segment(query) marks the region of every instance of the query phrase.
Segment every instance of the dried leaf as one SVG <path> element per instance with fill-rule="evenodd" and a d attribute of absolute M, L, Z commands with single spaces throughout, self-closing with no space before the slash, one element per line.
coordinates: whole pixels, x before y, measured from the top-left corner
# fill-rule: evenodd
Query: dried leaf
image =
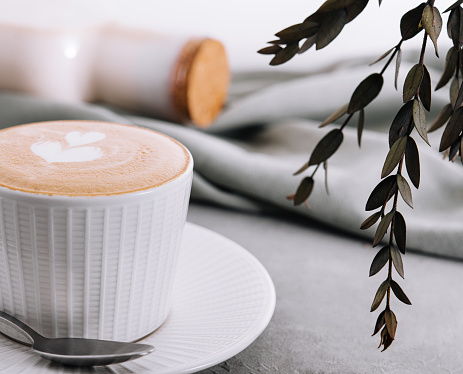
<path fill-rule="evenodd" d="M 385 344 L 386 339 L 389 337 L 387 331 L 387 329 L 384 325 L 384 328 L 382 330 L 380 336 L 381 334 L 381 338 L 380 345 L 377 347 L 380 348 L 381 346 L 381 345 Z"/>
<path fill-rule="evenodd" d="M 324 12 L 320 12 L 319 9 L 304 20 L 304 22 L 314 22 L 320 24 L 321 24 L 324 18 L 325 14 Z"/>
<path fill-rule="evenodd" d="M 409 134 L 413 125 L 413 101 L 409 101 L 402 106 L 395 117 L 390 127 L 389 134 L 389 144 L 390 148 L 400 137 L 403 137 Z"/>
<path fill-rule="evenodd" d="M 419 152 L 416 143 L 413 138 L 409 137 L 407 143 L 405 154 L 405 163 L 408 174 L 413 185 L 418 189 L 420 182 L 420 169 Z"/>
<path fill-rule="evenodd" d="M 395 48 L 396 47 L 393 47 L 383 54 L 378 58 L 374 61 L 369 64 L 369 66 L 373 65 L 378 62 L 382 60 L 390 54 Z"/>
<path fill-rule="evenodd" d="M 312 22 L 304 22 L 299 24 L 293 25 L 275 34 L 282 42 L 286 44 L 290 43 L 297 42 L 302 39 L 310 37 L 317 33 L 320 26 L 318 23 Z"/>
<path fill-rule="evenodd" d="M 459 72 L 458 76 L 455 74 L 458 78 L 459 85 L 461 85 L 462 81 L 463 63 L 463 49 L 459 51 L 458 56 L 458 64 L 457 69 Z M 463 11 L 462 9 L 462 13 L 463 15 Z"/>
<path fill-rule="evenodd" d="M 463 107 L 459 107 L 451 117 L 444 131 L 442 136 L 440 145 L 439 150 L 441 152 L 449 148 L 452 144 L 456 142 L 460 135 L 463 129 Z"/>
<path fill-rule="evenodd" d="M 405 103 L 411 100 L 415 95 L 420 87 L 423 78 L 424 72 L 424 68 L 422 64 L 417 64 L 412 67 L 408 73 L 404 83 L 403 90 L 403 102 Z"/>
<path fill-rule="evenodd" d="M 295 196 L 295 194 L 289 194 L 291 195 L 287 195 L 286 198 L 288 200 L 293 201 Z"/>
<path fill-rule="evenodd" d="M 401 213 L 400 212 L 396 212 L 394 222 L 394 235 L 396 242 L 397 246 L 402 253 L 405 254 L 406 248 L 406 224 L 404 219 Z"/>
<path fill-rule="evenodd" d="M 288 61 L 298 53 L 299 47 L 297 42 L 289 44 L 288 45 L 276 54 L 274 58 L 270 61 L 270 65 L 274 66 L 282 64 Z"/>
<path fill-rule="evenodd" d="M 458 7 L 451 11 L 448 20 L 447 27 L 447 31 L 449 36 L 452 40 L 454 47 L 458 50 L 460 50 L 463 44 L 463 29 L 461 24 L 461 20 L 463 15 L 462 8 Z"/>
<path fill-rule="evenodd" d="M 454 162 L 458 153 L 460 150 L 461 140 L 461 136 L 450 148 L 449 152 L 449 156 L 448 156 L 450 161 Z"/>
<path fill-rule="evenodd" d="M 305 52 L 311 48 L 315 43 L 317 39 L 318 35 L 319 34 L 316 34 L 311 37 L 306 39 L 300 48 L 298 52 L 298 54 L 301 54 Z"/>
<path fill-rule="evenodd" d="M 421 102 L 417 99 L 415 99 L 413 105 L 413 118 L 416 130 L 417 130 L 419 134 L 425 142 L 429 145 L 430 145 L 427 135 L 426 125 L 425 110 Z"/>
<path fill-rule="evenodd" d="M 431 84 L 431 80 L 429 72 L 425 65 L 423 65 L 424 71 L 423 78 L 420 86 L 419 93 L 419 97 L 425 109 L 429 112 L 431 107 L 431 95 L 432 91 Z"/>
<path fill-rule="evenodd" d="M 398 189 L 404 201 L 413 209 L 412 193 L 409 185 L 405 178 L 399 174 L 397 174 L 397 183 Z"/>
<path fill-rule="evenodd" d="M 377 228 L 373 242 L 373 247 L 374 247 L 379 244 L 382 240 L 388 229 L 391 223 L 394 216 L 395 211 L 391 211 L 382 218 Z"/>
<path fill-rule="evenodd" d="M 374 331 L 372 335 L 373 336 L 377 334 L 385 324 L 385 319 L 384 317 L 385 311 L 384 311 L 379 314 L 379 315 L 376 322 Z"/>
<path fill-rule="evenodd" d="M 427 5 L 423 10 L 421 22 L 426 32 L 432 41 L 434 45 L 436 56 L 439 57 L 438 51 L 437 40 L 440 34 L 442 27 L 442 19 L 439 10 L 434 6 Z"/>
<path fill-rule="evenodd" d="M 293 176 L 295 176 L 303 172 L 310 167 L 310 166 L 308 162 L 306 163 L 299 169 L 294 173 L 293 172 Z"/>
<path fill-rule="evenodd" d="M 308 176 L 308 177 L 303 178 L 295 194 L 293 201 L 294 201 L 294 205 L 299 205 L 308 199 L 313 189 L 314 183 L 314 181 L 312 177 Z"/>
<path fill-rule="evenodd" d="M 347 19 L 346 24 L 350 22 L 358 16 L 364 9 L 368 3 L 369 0 L 357 0 L 357 1 L 346 7 L 347 15 Z"/>
<path fill-rule="evenodd" d="M 317 11 L 317 13 L 333 12 L 334 11 L 340 10 L 349 6 L 350 6 L 356 2 L 358 0 L 327 0 L 321 5 Z"/>
<path fill-rule="evenodd" d="M 407 142 L 408 136 L 400 138 L 393 144 L 388 153 L 384 164 L 382 169 L 381 178 L 388 176 L 395 168 L 398 165 L 404 154 Z"/>
<path fill-rule="evenodd" d="M 403 263 L 400 251 L 399 252 L 398 248 L 393 245 L 391 245 L 391 255 L 394 266 L 398 274 L 403 278 L 404 278 L 404 272 Z"/>
<path fill-rule="evenodd" d="M 365 115 L 363 107 L 361 110 L 360 108 L 359 114 L 357 128 L 357 136 L 359 148 L 361 145 L 361 141 L 364 127 L 365 119 Z"/>
<path fill-rule="evenodd" d="M 370 75 L 361 82 L 357 87 L 353 93 L 350 100 L 347 111 L 348 114 L 351 114 L 365 107 L 378 95 L 382 88 L 383 82 L 384 81 L 382 75 L 375 73 Z"/>
<path fill-rule="evenodd" d="M 376 212 L 370 216 L 361 224 L 360 229 L 364 230 L 369 228 L 375 224 L 379 219 L 381 216 L 381 212 Z"/>
<path fill-rule="evenodd" d="M 436 130 L 443 126 L 449 119 L 453 112 L 452 105 L 449 103 L 443 107 L 438 115 L 428 130 L 428 133 Z"/>
<path fill-rule="evenodd" d="M 461 4 L 463 3 L 463 0 L 459 0 L 457 1 L 444 11 L 444 13 L 445 13 L 456 8 Z"/>
<path fill-rule="evenodd" d="M 391 280 L 390 285 L 395 295 L 399 300 L 408 305 L 411 305 L 411 303 L 409 299 L 401 288 L 398 284 L 398 283 L 393 280 Z"/>
<path fill-rule="evenodd" d="M 457 66 L 458 58 L 458 54 L 457 50 L 453 47 L 451 47 L 447 53 L 446 58 L 444 69 L 444 70 L 440 79 L 435 88 L 437 90 L 441 88 L 446 85 L 453 76 L 455 72 Z"/>
<path fill-rule="evenodd" d="M 457 97 L 456 98 L 453 106 L 454 108 L 455 109 L 460 108 L 463 102 L 463 83 L 462 85 L 460 81 L 459 83 L 460 85 Z"/>
<path fill-rule="evenodd" d="M 401 33 L 403 40 L 407 40 L 414 37 L 416 35 L 423 29 L 421 22 L 423 11 L 427 3 L 421 3 L 420 5 L 404 14 L 401 19 L 400 26 Z"/>
<path fill-rule="evenodd" d="M 336 111 L 323 121 L 323 123 L 319 125 L 320 128 L 325 126 L 334 122 L 344 115 L 345 114 L 346 114 L 348 106 L 348 103 L 336 110 Z"/>
<path fill-rule="evenodd" d="M 347 12 L 345 8 L 327 13 L 324 18 L 320 26 L 316 43 L 316 48 L 317 50 L 321 49 L 325 47 L 333 41 L 339 34 L 342 30 L 347 21 Z"/>
<path fill-rule="evenodd" d="M 395 315 L 390 309 L 386 309 L 385 312 L 385 324 L 389 335 L 392 340 L 393 338 L 394 340 L 396 331 L 397 325 L 397 320 Z"/>
<path fill-rule="evenodd" d="M 275 54 L 282 50 L 283 48 L 277 45 L 273 45 L 271 46 L 270 46 L 260 49 L 257 53 L 266 55 Z"/>
<path fill-rule="evenodd" d="M 397 185 L 395 176 L 389 176 L 381 181 L 374 189 L 370 195 L 366 204 L 365 210 L 370 211 L 378 208 L 383 206 L 386 202 L 390 200 L 397 191 Z"/>
<path fill-rule="evenodd" d="M 390 285 L 389 280 L 385 280 L 379 287 L 375 295 L 373 302 L 371 306 L 370 312 L 372 312 L 378 308 L 385 296 L 386 292 Z"/>
<path fill-rule="evenodd" d="M 323 167 L 325 172 L 325 188 L 326 192 L 328 195 L 330 194 L 328 184 L 328 161 L 326 161 L 323 163 Z"/>
<path fill-rule="evenodd" d="M 316 146 L 312 153 L 308 163 L 309 166 L 319 164 L 325 161 L 334 154 L 341 144 L 343 140 L 343 135 L 342 131 L 338 129 L 334 129 L 322 138 Z"/>
<path fill-rule="evenodd" d="M 397 91 L 398 88 L 398 79 L 399 73 L 402 57 L 402 51 L 400 48 L 397 53 L 396 64 L 395 71 L 394 86 Z"/>
<path fill-rule="evenodd" d="M 379 272 L 386 264 L 389 260 L 389 246 L 385 246 L 379 251 L 378 252 L 374 258 L 370 267 L 369 276 L 373 276 Z"/>
<path fill-rule="evenodd" d="M 458 96 L 459 92 L 460 82 L 461 82 L 459 78 L 455 77 L 452 81 L 450 86 L 449 95 L 451 104 L 453 109 L 456 109 L 455 106 Z"/>
<path fill-rule="evenodd" d="M 282 42 L 282 41 L 278 39 L 279 40 L 274 40 L 267 42 L 269 44 L 276 45 L 285 44 L 283 43 Z"/>
<path fill-rule="evenodd" d="M 383 352 L 390 347 L 394 340 L 387 332 L 384 336 L 384 340 L 383 338 L 382 341 L 383 349 L 380 351 Z M 387 328 L 384 329 L 387 331 Z"/>
<path fill-rule="evenodd" d="M 450 39 L 452 39 L 452 32 L 451 27 L 452 29 L 451 21 L 451 17 L 448 17 L 447 26 L 447 34 Z"/>

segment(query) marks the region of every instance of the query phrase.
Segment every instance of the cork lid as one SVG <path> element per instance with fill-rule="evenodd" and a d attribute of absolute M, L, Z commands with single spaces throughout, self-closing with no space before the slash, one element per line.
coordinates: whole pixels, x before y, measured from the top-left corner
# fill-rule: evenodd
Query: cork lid
<path fill-rule="evenodd" d="M 211 125 L 220 113 L 226 101 L 230 80 L 230 71 L 227 56 L 223 44 L 216 40 L 207 38 L 190 40 L 183 48 L 174 70 L 174 83 L 172 91 L 172 97 L 174 112 L 178 114 L 178 122 L 190 123 L 203 128 Z"/>

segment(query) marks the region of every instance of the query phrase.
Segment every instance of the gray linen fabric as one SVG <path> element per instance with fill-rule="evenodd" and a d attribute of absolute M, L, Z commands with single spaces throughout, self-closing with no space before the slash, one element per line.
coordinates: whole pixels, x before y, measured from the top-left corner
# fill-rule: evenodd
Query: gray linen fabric
<path fill-rule="evenodd" d="M 316 144 L 331 128 L 318 129 L 318 125 L 323 119 L 348 101 L 358 83 L 378 68 L 352 64 L 325 73 L 308 75 L 247 72 L 234 76 L 229 102 L 222 115 L 212 127 L 206 130 L 173 124 L 99 105 L 58 103 L 18 93 L 4 92 L 0 94 L 0 127 L 47 120 L 74 119 L 91 119 L 133 124 L 154 129 L 175 137 L 189 148 L 195 160 L 195 174 L 191 199 L 213 203 L 230 208 L 259 212 L 285 210 L 308 216 L 333 228 L 372 238 L 374 234 L 374 227 L 364 232 L 359 230 L 360 223 L 371 213 L 363 211 L 370 192 L 379 183 L 382 166 L 388 150 L 387 130 L 401 104 L 401 92 L 393 89 L 393 76 L 386 74 L 384 87 L 380 95 L 366 110 L 366 127 L 360 149 L 357 143 L 357 136 L 355 127 L 346 127 L 342 147 L 329 161 L 328 175 L 329 195 L 325 190 L 323 169 L 317 171 L 314 191 L 309 200 L 311 211 L 302 206 L 295 207 L 284 197 L 294 192 L 301 178 L 292 175 L 309 157 Z M 414 210 L 400 202 L 399 207 L 407 223 L 407 244 L 409 248 L 436 254 L 463 258 L 463 224 L 463 167 L 444 161 L 437 150 L 440 134 L 430 134 L 431 147 L 427 146 L 415 131 L 414 135 L 419 147 L 421 163 L 421 185 L 418 191 L 413 188 Z M 433 95 L 433 106 L 438 109 L 448 101 L 446 89 Z M 410 65 L 404 64 L 402 71 L 407 72 Z M 436 113 L 428 114 L 429 123 Z M 434 82 L 438 75 L 431 72 Z M 312 172 L 310 168 L 304 175 Z"/>
<path fill-rule="evenodd" d="M 445 374 L 463 374 L 463 352 L 460 347 L 463 325 L 461 296 L 463 292 L 463 270 L 461 262 L 408 252 L 404 258 L 406 279 L 397 279 L 413 303 L 410 307 L 393 298 L 392 307 L 399 321 L 396 340 L 383 354 L 378 348 L 380 335 L 371 336 L 379 311 L 368 312 L 377 287 L 384 280 L 386 269 L 379 276 L 368 278 L 368 269 L 375 252 L 366 241 L 324 228 L 303 217 L 278 214 L 251 214 L 192 203 L 189 211 L 188 221 L 207 227 L 237 242 L 257 257 L 268 271 L 275 285 L 277 299 L 275 312 L 271 321 L 260 337 L 249 347 L 234 357 L 225 363 L 200 372 L 202 374 Z"/>

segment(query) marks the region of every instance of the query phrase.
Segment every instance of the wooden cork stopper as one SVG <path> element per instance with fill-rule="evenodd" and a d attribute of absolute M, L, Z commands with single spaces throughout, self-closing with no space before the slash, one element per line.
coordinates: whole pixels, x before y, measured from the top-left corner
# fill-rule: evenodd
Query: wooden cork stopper
<path fill-rule="evenodd" d="M 218 40 L 208 39 L 194 39 L 187 42 L 181 52 L 173 71 L 174 77 L 172 92 L 172 99 L 174 112 L 178 117 L 178 121 L 184 123 L 191 123 L 197 126 L 205 128 L 211 125 L 220 113 L 226 101 L 230 79 L 230 71 L 224 46 Z"/>

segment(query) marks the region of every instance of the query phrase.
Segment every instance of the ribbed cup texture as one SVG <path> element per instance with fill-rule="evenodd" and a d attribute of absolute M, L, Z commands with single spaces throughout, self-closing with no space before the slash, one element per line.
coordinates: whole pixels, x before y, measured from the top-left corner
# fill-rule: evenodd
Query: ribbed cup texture
<path fill-rule="evenodd" d="M 28 324 L 46 337 L 80 337 L 127 341 L 133 341 L 150 333 L 161 325 L 169 314 L 172 287 L 182 234 L 187 212 L 192 175 L 181 182 L 155 189 L 155 193 L 140 194 L 126 203 L 121 203 L 122 199 L 115 199 L 116 203 L 101 203 L 100 197 L 92 197 L 92 203 L 61 206 L 58 202 L 24 201 L 20 198 L 0 197 L 0 308 Z"/>
<path fill-rule="evenodd" d="M 166 321 L 158 330 L 140 342 L 156 347 L 154 352 L 135 360 L 124 363 L 95 368 L 65 367 L 48 363 L 27 347 L 19 345 L 0 334 L 0 373 L 46 374 L 171 374 L 205 372 L 212 374 L 213 370 L 204 370 L 229 359 L 247 347 L 257 338 L 269 322 L 275 308 L 275 291 L 271 278 L 260 262 L 241 246 L 218 234 L 201 227 L 187 223 L 184 230 L 183 241 L 178 263 L 178 270 L 173 287 L 172 308 Z M 233 371 L 231 373 L 275 373 L 274 367 L 261 365 L 257 370 Z M 2 331 L 6 330 L 6 326 L 2 326 Z"/>

